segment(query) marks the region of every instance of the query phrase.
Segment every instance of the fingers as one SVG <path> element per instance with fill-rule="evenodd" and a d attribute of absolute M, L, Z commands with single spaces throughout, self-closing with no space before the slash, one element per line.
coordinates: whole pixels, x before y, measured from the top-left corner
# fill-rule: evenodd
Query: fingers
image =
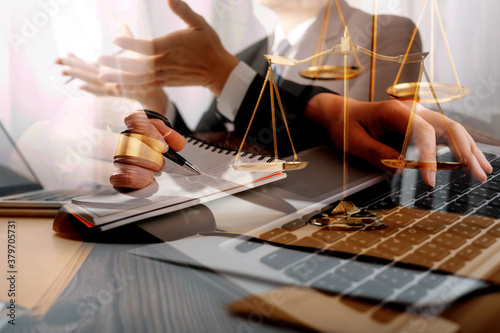
<path fill-rule="evenodd" d="M 98 64 L 109 67 L 133 73 L 145 73 L 149 72 L 154 71 L 155 67 L 155 59 L 158 57 L 152 56 L 143 56 L 139 58 L 124 57 L 112 56 L 107 55 L 99 57 Z"/>
<path fill-rule="evenodd" d="M 451 124 L 449 124 L 451 130 L 456 144 L 460 153 L 461 157 L 467 161 L 467 165 L 464 170 L 469 176 L 482 182 L 486 181 L 487 175 L 493 171 L 491 166 L 472 138 L 461 125 L 450 120 Z M 460 158 L 454 147 L 453 141 L 448 137 L 448 144 L 456 159 Z"/>
<path fill-rule="evenodd" d="M 425 167 L 420 169 L 420 173 L 425 183 L 430 186 L 435 187 L 435 182 L 437 168 L 436 159 L 436 137 L 434 128 L 422 118 L 418 115 L 414 115 L 413 130 L 413 138 L 417 152 L 418 157 L 420 161 L 424 162 Z"/>
<path fill-rule="evenodd" d="M 168 135 L 167 140 L 169 145 L 171 149 L 177 152 L 181 150 L 185 147 L 186 141 L 185 137 L 183 136 L 179 133 L 174 130 L 172 130 Z"/>
<path fill-rule="evenodd" d="M 394 171 L 388 168 L 380 161 L 383 159 L 399 159 L 400 153 L 388 146 L 378 141 L 372 137 L 363 129 L 352 129 L 351 127 L 349 138 L 350 139 L 349 146 L 351 153 L 366 160 L 372 164 L 383 170 Z"/>
<path fill-rule="evenodd" d="M 103 84 L 99 81 L 97 71 L 96 72 L 83 70 L 76 68 L 69 67 L 69 68 L 62 70 L 62 74 L 66 76 L 70 76 L 81 80 L 85 82 L 91 84 L 96 85 Z"/>
<path fill-rule="evenodd" d="M 59 58 L 55 59 L 55 63 L 58 64 L 74 68 L 93 73 L 97 73 L 98 71 L 98 67 L 93 64 L 88 63 L 80 59 L 74 55 L 68 52 L 68 56 L 64 58 Z"/>
<path fill-rule="evenodd" d="M 137 165 L 131 164 L 119 163 L 115 163 L 116 168 L 117 166 L 117 171 L 110 176 L 110 181 L 113 186 L 118 187 L 137 189 L 143 188 L 147 186 L 153 182 L 154 178 L 154 171 L 147 169 Z"/>
<path fill-rule="evenodd" d="M 110 71 L 103 73 L 98 76 L 99 81 L 105 83 L 117 83 L 129 85 L 143 85 L 150 86 L 154 85 L 158 86 L 162 85 L 163 81 L 157 79 L 154 73 L 138 74 L 125 72 L 113 71 Z"/>
<path fill-rule="evenodd" d="M 164 137 L 168 135 L 172 130 L 165 125 L 162 121 L 158 121 L 154 119 L 149 120 L 143 110 L 139 110 L 132 113 L 128 115 L 125 119 L 125 123 L 127 128 L 130 132 L 138 134 L 155 139 L 148 143 L 149 146 L 156 151 L 163 153 L 168 150 L 168 145 L 165 140 Z"/>
<path fill-rule="evenodd" d="M 183 1 L 179 0 L 169 0 L 169 5 L 172 11 L 180 18 L 189 26 L 194 28 L 199 27 L 206 25 L 206 22 L 203 17 L 192 10 L 188 4 Z"/>
<path fill-rule="evenodd" d="M 486 174 L 490 174 L 493 172 L 493 168 L 491 164 L 488 161 L 485 156 L 475 143 L 474 140 L 468 132 L 466 132 L 468 139 L 471 144 L 471 149 L 472 153 L 476 158 L 481 168 Z"/>
<path fill-rule="evenodd" d="M 168 127 L 162 120 L 156 119 L 149 119 L 144 112 L 141 110 L 132 113 L 125 118 L 125 124 L 130 132 L 139 134 L 156 139 L 158 142 L 158 146 L 150 146 L 157 151 L 162 152 L 166 152 L 169 148 L 175 151 L 179 151 L 184 148 L 186 141 L 184 136 Z"/>
<path fill-rule="evenodd" d="M 118 24 L 118 29 L 120 36 L 133 37 L 133 35 L 130 29 L 127 24 L 122 22 Z"/>
<path fill-rule="evenodd" d="M 149 40 L 138 39 L 125 36 L 115 38 L 113 43 L 121 48 L 145 55 L 155 55 L 155 46 L 153 41 Z"/>
<path fill-rule="evenodd" d="M 455 148 L 455 144 L 461 156 L 467 161 L 467 165 L 464 169 L 467 175 L 483 182 L 487 179 L 487 174 L 491 173 L 492 169 L 491 166 L 475 143 L 473 139 L 468 133 L 462 125 L 436 112 L 426 109 L 422 110 L 419 110 L 419 114 L 435 127 L 439 137 L 444 137 L 447 144 L 457 160 L 461 158 Z"/>

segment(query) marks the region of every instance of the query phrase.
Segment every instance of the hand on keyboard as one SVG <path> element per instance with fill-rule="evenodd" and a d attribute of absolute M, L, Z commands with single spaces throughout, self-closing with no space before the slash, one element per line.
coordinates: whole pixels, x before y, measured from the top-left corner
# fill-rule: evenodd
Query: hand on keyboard
<path fill-rule="evenodd" d="M 393 146 L 401 144 L 401 142 L 391 142 L 391 147 L 379 141 L 386 133 L 397 133 L 405 136 L 410 117 L 412 101 L 404 101 L 362 102 L 349 99 L 349 132 L 348 142 L 349 152 L 368 161 L 383 170 L 394 171 L 382 164 L 381 159 L 398 159 L 401 153 Z M 455 158 L 460 161 L 458 152 L 454 148 L 455 141 L 461 155 L 467 162 L 465 170 L 468 175 L 482 182 L 492 170 L 491 166 L 476 145 L 474 141 L 462 125 L 436 112 L 417 105 L 412 131 L 412 138 L 420 161 L 436 161 L 436 151 L 437 143 L 445 142 L 450 147 Z M 344 120 L 343 109 L 344 101 L 343 96 L 331 94 L 318 94 L 308 104 L 305 111 L 306 117 L 328 128 L 333 144 L 342 149 L 344 141 Z M 434 187 L 436 170 L 426 169 L 420 169 L 422 176 L 426 184 Z M 448 127 L 453 135 L 453 140 L 448 133 Z"/>

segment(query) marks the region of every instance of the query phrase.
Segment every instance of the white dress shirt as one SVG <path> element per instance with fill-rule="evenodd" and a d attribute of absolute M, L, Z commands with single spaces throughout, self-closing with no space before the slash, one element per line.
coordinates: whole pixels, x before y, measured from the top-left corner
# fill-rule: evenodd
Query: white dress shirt
<path fill-rule="evenodd" d="M 220 113 L 230 121 L 233 122 L 236 117 L 237 112 L 257 72 L 245 63 L 240 61 L 228 78 L 222 90 L 221 95 L 217 101 L 217 106 Z M 290 46 L 280 55 L 288 57 L 294 57 L 297 52 L 299 43 L 305 33 L 318 17 L 313 17 L 303 22 L 295 28 L 287 35 L 280 24 L 277 25 L 273 34 L 268 39 L 268 50 L 271 50 L 270 54 L 278 54 L 278 49 L 282 40 L 287 39 Z M 288 67 L 284 66 L 280 70 L 280 77 L 286 77 Z M 232 130 L 229 126 L 228 130 Z"/>

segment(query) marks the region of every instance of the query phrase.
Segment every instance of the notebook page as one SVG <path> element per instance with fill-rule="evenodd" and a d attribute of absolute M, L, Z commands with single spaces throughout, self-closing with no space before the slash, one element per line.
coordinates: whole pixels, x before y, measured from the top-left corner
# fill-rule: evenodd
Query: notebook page
<path fill-rule="evenodd" d="M 285 177 L 282 172 L 246 172 L 233 169 L 230 164 L 234 157 L 234 152 L 211 146 L 197 140 L 190 140 L 180 154 L 189 161 L 200 169 L 201 175 L 197 175 L 174 163 L 167 160 L 164 171 L 157 174 L 156 181 L 144 189 L 123 193 L 118 192 L 108 195 L 77 197 L 72 200 L 72 204 L 79 207 L 71 207 L 76 208 L 93 222 L 108 222 L 118 218 L 137 214 L 182 203 L 188 201 L 201 198 L 203 202 L 231 193 L 254 187 L 258 184 L 265 183 Z M 260 158 L 265 162 L 270 158 L 252 154 L 245 154 L 239 159 L 245 161 L 254 161 Z"/>

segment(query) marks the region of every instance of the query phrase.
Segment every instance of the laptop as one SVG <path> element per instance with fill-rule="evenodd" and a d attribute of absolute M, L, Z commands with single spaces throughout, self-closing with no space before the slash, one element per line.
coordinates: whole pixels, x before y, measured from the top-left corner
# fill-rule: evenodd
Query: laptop
<path fill-rule="evenodd" d="M 88 195 L 111 191 L 110 187 L 106 187 L 93 184 L 85 184 L 80 188 L 59 189 L 49 190 L 44 189 L 41 182 L 38 178 L 33 166 L 28 163 L 28 161 L 20 150 L 2 122 L 0 120 L 0 156 L 2 156 L 0 163 L 0 216 L 55 216 L 60 207 L 71 200 L 73 196 Z"/>
<path fill-rule="evenodd" d="M 331 170 L 341 170 L 341 160 L 329 151 L 306 151 L 300 158 L 311 163 L 302 172 L 289 172 L 286 179 L 254 191 L 248 191 L 229 201 L 214 203 L 212 209 L 220 231 L 180 240 L 151 245 L 131 250 L 134 254 L 168 262 L 206 269 L 223 274 L 253 295 L 279 288 L 296 288 L 314 291 L 331 300 L 335 312 L 364 305 L 355 311 L 357 320 L 368 318 L 367 322 L 380 324 L 387 329 L 400 316 L 411 314 L 429 316 L 437 315 L 450 305 L 480 293 L 498 291 L 500 255 L 500 147 L 479 145 L 495 169 L 483 185 L 467 177 L 462 170 L 450 171 L 438 171 L 435 189 L 425 185 L 416 170 L 407 170 L 401 175 L 393 176 L 358 172 L 355 168 L 349 168 L 348 198 L 361 209 L 378 216 L 387 226 L 370 230 L 370 225 L 355 231 L 344 231 L 311 224 L 312 220 L 328 216 L 342 197 L 342 172 L 336 174 Z M 283 207 L 281 212 L 258 207 L 256 197 L 267 204 L 276 202 L 276 207 Z M 244 232 L 238 231 L 251 219 L 259 220 L 262 224 Z M 383 309 L 395 310 L 395 316 L 380 315 Z M 293 312 L 274 304 L 280 314 Z M 239 201 L 253 202 L 251 207 L 238 206 Z M 449 151 L 440 155 L 440 159 L 449 160 L 451 155 Z M 303 313 L 316 314 L 325 312 L 304 309 Z M 305 300 L 304 296 L 296 301 L 294 306 Z M 221 227 L 230 226 L 231 220 L 235 229 Z M 286 204 L 279 205 L 280 197 Z"/>

